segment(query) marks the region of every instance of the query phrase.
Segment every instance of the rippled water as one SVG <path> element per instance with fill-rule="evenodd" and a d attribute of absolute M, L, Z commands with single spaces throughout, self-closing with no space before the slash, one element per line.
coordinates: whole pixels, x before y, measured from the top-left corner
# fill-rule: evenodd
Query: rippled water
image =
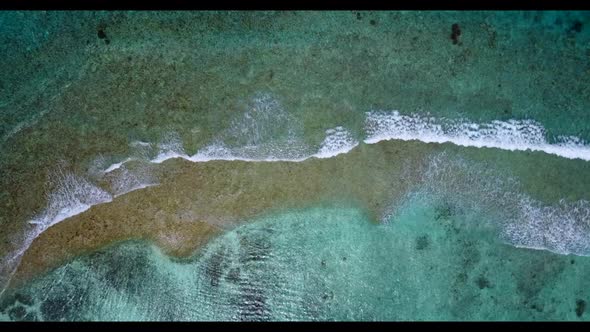
<path fill-rule="evenodd" d="M 140 243 L 127 243 L 105 249 L 68 263 L 36 281 L 3 303 L 3 308 L 13 319 L 124 320 L 404 320 L 413 319 L 442 320 L 489 319 L 528 320 L 576 319 L 574 298 L 587 297 L 588 282 L 574 278 L 588 269 L 588 260 L 524 250 L 500 243 L 487 231 L 476 224 L 462 223 L 463 216 L 450 205 L 423 205 L 418 201 L 404 207 L 404 211 L 382 226 L 371 223 L 359 210 L 352 208 L 311 208 L 304 211 L 290 211 L 263 218 L 227 233 L 213 241 L 195 258 L 179 261 L 162 254 L 157 248 Z"/>

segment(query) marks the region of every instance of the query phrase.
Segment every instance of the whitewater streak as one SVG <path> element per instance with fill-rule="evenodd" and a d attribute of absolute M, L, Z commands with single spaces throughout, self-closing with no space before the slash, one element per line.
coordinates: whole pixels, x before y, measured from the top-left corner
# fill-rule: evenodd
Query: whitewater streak
<path fill-rule="evenodd" d="M 173 134 L 157 145 L 158 153 L 154 158 L 148 159 L 129 157 L 122 161 L 113 164 L 104 169 L 103 174 L 107 174 L 120 168 L 128 162 L 142 160 L 158 164 L 170 159 L 180 158 L 193 162 L 224 161 L 269 162 L 301 162 L 311 158 L 324 159 L 347 153 L 360 144 L 347 129 L 339 126 L 326 131 L 326 135 L 317 152 L 313 154 L 308 153 L 310 147 L 302 146 L 298 140 L 293 140 L 291 145 L 287 144 L 279 145 L 265 144 L 237 147 L 230 147 L 221 141 L 215 141 L 193 155 L 187 154 L 179 138 L 173 138 L 177 136 Z M 146 143 L 142 143 L 142 148 L 145 148 Z M 132 142 L 132 147 L 138 144 Z M 260 153 L 262 149 L 264 153 Z"/>
<path fill-rule="evenodd" d="M 148 172 L 138 173 L 122 168 L 120 174 L 112 175 L 112 193 L 107 192 L 87 179 L 62 170 L 59 166 L 50 177 L 50 182 L 55 183 L 55 190 L 48 195 L 48 204 L 42 212 L 29 221 L 17 250 L 4 256 L 0 264 L 0 296 L 4 293 L 22 258 L 35 239 L 52 226 L 64 220 L 85 212 L 93 206 L 110 202 L 115 198 L 124 194 L 151 186 L 158 185 Z"/>
<path fill-rule="evenodd" d="M 59 167 L 52 176 L 51 182 L 54 182 L 57 189 L 48 196 L 48 204 L 45 210 L 30 221 L 18 250 L 4 257 L 0 269 L 0 296 L 5 291 L 23 256 L 32 243 L 39 235 L 52 226 L 66 219 L 84 212 L 95 205 L 105 203 L 112 201 L 113 196 L 91 183 L 87 180 L 70 173 L 65 173 Z"/>
<path fill-rule="evenodd" d="M 532 120 L 523 120 L 493 121 L 489 123 L 477 124 L 472 122 L 433 118 L 416 115 L 403 115 L 396 111 L 390 112 L 372 111 L 366 113 L 365 129 L 367 133 L 367 137 L 364 142 L 368 144 L 372 144 L 385 140 L 399 140 L 406 141 L 415 140 L 427 143 L 452 143 L 460 146 L 494 148 L 513 151 L 540 151 L 570 159 L 579 159 L 590 161 L 590 146 L 586 145 L 580 138 L 572 136 L 563 136 L 557 137 L 557 143 L 551 144 L 546 139 L 546 131 L 540 123 Z"/>
<path fill-rule="evenodd" d="M 365 144 L 373 144 L 386 140 L 418 141 L 426 143 L 450 143 L 461 146 L 483 148 L 495 148 L 511 151 L 538 151 L 570 159 L 578 159 L 590 161 L 590 145 L 578 137 L 572 136 L 558 136 L 555 143 L 549 143 L 546 137 L 546 129 L 539 123 L 533 120 L 519 120 L 495 121 L 479 124 L 468 121 L 420 116 L 416 114 L 404 115 L 396 111 L 371 111 L 366 113 L 364 126 Z M 345 128 L 340 126 L 326 131 L 326 136 L 317 153 L 313 154 L 306 153 L 308 147 L 302 147 L 298 141 L 287 147 L 270 148 L 263 156 L 254 154 L 261 145 L 245 146 L 235 149 L 221 142 L 214 142 L 193 155 L 188 155 L 184 150 L 180 140 L 169 140 L 159 145 L 159 154 L 149 161 L 153 163 L 161 163 L 169 159 L 180 158 L 195 162 L 205 162 L 217 160 L 259 162 L 301 162 L 311 158 L 329 158 L 350 151 L 359 144 Z M 117 169 L 126 163 L 137 158 L 128 158 L 106 168 L 103 172 L 108 173 Z M 275 151 L 279 155 L 272 155 Z"/>
<path fill-rule="evenodd" d="M 558 136 L 556 142 L 552 144 L 547 141 L 545 128 L 539 123 L 533 120 L 523 120 L 493 121 L 489 123 L 478 124 L 467 121 L 454 120 L 420 116 L 415 114 L 409 115 L 403 115 L 396 111 L 390 112 L 372 111 L 366 113 L 365 129 L 368 137 L 363 141 L 368 144 L 372 144 L 385 140 L 401 140 L 406 141 L 415 140 L 427 143 L 452 143 L 464 147 L 493 148 L 514 151 L 540 151 L 570 159 L 581 159 L 590 162 L 590 147 L 578 137 L 570 136 Z"/>

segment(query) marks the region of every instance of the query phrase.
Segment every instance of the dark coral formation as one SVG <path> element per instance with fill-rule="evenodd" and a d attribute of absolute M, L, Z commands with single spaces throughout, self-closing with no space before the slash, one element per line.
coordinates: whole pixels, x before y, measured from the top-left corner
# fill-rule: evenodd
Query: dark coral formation
<path fill-rule="evenodd" d="M 428 248 L 430 244 L 430 239 L 429 241 L 428 235 L 420 235 L 416 240 L 416 249 L 419 250 L 423 250 Z"/>
<path fill-rule="evenodd" d="M 577 300 L 576 301 L 576 307 L 575 311 L 577 316 L 580 317 L 584 314 L 586 307 L 586 301 L 579 299 Z"/>
<path fill-rule="evenodd" d="M 459 24 L 455 23 L 454 23 L 451 28 L 452 28 L 451 37 L 453 44 L 458 44 L 459 42 L 459 38 L 461 34 L 461 30 Z"/>

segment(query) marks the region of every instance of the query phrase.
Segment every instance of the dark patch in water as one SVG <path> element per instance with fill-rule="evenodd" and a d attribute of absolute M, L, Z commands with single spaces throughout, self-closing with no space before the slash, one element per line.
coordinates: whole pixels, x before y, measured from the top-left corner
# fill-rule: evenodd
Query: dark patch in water
<path fill-rule="evenodd" d="M 435 220 L 439 221 L 440 220 L 447 220 L 451 218 L 455 213 L 453 206 L 447 203 L 442 204 L 435 207 Z"/>
<path fill-rule="evenodd" d="M 523 272 L 518 274 L 517 279 L 517 291 L 526 299 L 533 299 L 538 295 L 540 291 L 562 272 L 565 267 L 566 261 L 551 256 L 549 257 L 542 257 L 534 258 L 529 261 Z"/>
<path fill-rule="evenodd" d="M 484 275 L 480 275 L 476 280 L 476 283 L 479 288 L 479 289 L 490 288 L 491 288 L 491 284 L 489 281 Z"/>
<path fill-rule="evenodd" d="M 105 27 L 101 26 L 99 28 L 98 26 L 98 31 L 96 33 L 97 37 L 101 39 L 107 39 L 107 34 L 104 30 L 104 28 Z"/>
<path fill-rule="evenodd" d="M 34 299 L 30 296 L 20 292 L 18 292 L 8 297 L 5 297 L 0 304 L 0 312 L 6 313 L 12 320 L 24 321 L 28 321 L 37 320 L 35 313 L 28 313 L 26 309 L 27 306 L 32 306 L 34 303 Z"/>
<path fill-rule="evenodd" d="M 416 238 L 416 246 L 415 246 L 417 250 L 423 250 L 428 248 L 430 243 L 429 239 L 427 235 L 423 235 Z"/>
<path fill-rule="evenodd" d="M 224 261 L 225 253 L 224 247 L 221 248 L 213 253 L 209 259 L 206 265 L 205 270 L 205 274 L 209 277 L 211 285 L 215 287 L 219 285 L 219 281 L 222 275 L 223 270 L 222 265 Z"/>
<path fill-rule="evenodd" d="M 21 305 L 17 305 L 15 306 L 10 308 L 7 313 L 10 319 L 14 321 L 39 321 L 39 318 L 37 316 L 35 311 L 28 312 L 26 308 L 27 307 L 25 307 Z"/>
<path fill-rule="evenodd" d="M 28 305 L 33 305 L 34 301 L 32 297 L 29 295 L 21 293 L 16 293 L 15 296 L 15 300 L 23 304 Z"/>
<path fill-rule="evenodd" d="M 322 295 L 322 300 L 326 301 L 328 300 L 332 300 L 334 297 L 334 293 L 331 291 L 327 292 Z"/>
<path fill-rule="evenodd" d="M 27 313 L 25 307 L 21 306 L 15 306 L 8 311 L 8 316 L 9 314 L 10 319 L 18 321 L 22 321 L 26 315 Z"/>
<path fill-rule="evenodd" d="M 269 256 L 271 249 L 271 243 L 266 234 L 262 233 L 263 234 L 254 234 L 250 236 L 240 238 L 240 244 L 242 248 L 239 259 L 241 263 L 257 262 L 265 260 Z"/>
<path fill-rule="evenodd" d="M 469 270 L 482 259 L 479 251 L 475 242 L 469 241 L 464 241 L 463 246 L 463 266 L 467 269 L 465 270 Z"/>
<path fill-rule="evenodd" d="M 23 321 L 40 321 L 40 320 L 36 314 L 35 312 L 29 312 L 23 317 Z"/>
<path fill-rule="evenodd" d="M 109 45 L 110 41 L 105 31 L 106 27 L 107 26 L 100 24 L 97 29 L 97 34 L 98 38 L 104 40 L 105 44 Z"/>
<path fill-rule="evenodd" d="M 497 33 L 494 29 L 493 31 L 489 32 L 488 45 L 489 48 L 495 49 L 497 45 Z"/>
<path fill-rule="evenodd" d="M 240 288 L 240 293 L 237 305 L 238 305 L 239 316 L 241 321 L 264 321 L 270 319 L 270 310 L 267 304 L 267 299 L 262 288 L 259 283 L 252 283 L 250 278 L 239 278 Z M 264 263 L 270 255 L 272 246 L 269 237 L 274 231 L 271 229 L 263 229 L 255 233 L 250 233 L 240 238 L 240 255 L 239 260 L 240 264 L 245 264 L 242 269 L 256 271 L 261 268 L 260 263 Z"/>
<path fill-rule="evenodd" d="M 127 291 L 137 289 L 142 286 L 136 282 L 138 276 L 149 274 L 150 266 L 150 262 L 146 252 L 143 247 L 137 246 L 134 244 L 129 244 L 130 252 L 109 249 L 93 253 L 84 259 L 84 263 L 107 285 L 119 291 Z"/>
<path fill-rule="evenodd" d="M 459 43 L 459 37 L 461 34 L 461 30 L 459 24 L 455 23 L 453 23 L 451 28 L 452 28 L 451 38 L 453 43 L 455 45 Z"/>
<path fill-rule="evenodd" d="M 543 312 L 544 308 L 543 305 L 537 304 L 533 304 L 529 307 L 532 309 L 537 311 L 538 312 Z"/>
<path fill-rule="evenodd" d="M 459 274 L 458 274 L 456 278 L 457 282 L 464 284 L 467 280 L 468 279 L 468 275 L 464 272 L 463 272 Z"/>
<path fill-rule="evenodd" d="M 0 312 L 5 312 L 9 306 L 13 304 L 14 303 L 14 299 L 12 297 L 10 298 L 6 296 L 4 298 L 0 298 Z"/>
<path fill-rule="evenodd" d="M 260 288 L 256 287 L 247 282 L 244 287 L 240 288 L 241 294 L 239 304 L 240 321 L 264 321 L 270 319 L 269 309 L 266 303 L 266 298 Z"/>
<path fill-rule="evenodd" d="M 370 24 L 374 26 L 377 24 L 376 20 L 370 20 Z"/>
<path fill-rule="evenodd" d="M 580 317 L 584 314 L 586 306 L 586 301 L 585 301 L 581 299 L 577 299 L 576 302 L 576 307 L 575 311 L 577 316 Z"/>
<path fill-rule="evenodd" d="M 54 321 L 58 321 L 65 318 L 69 311 L 69 309 L 67 299 L 60 297 L 51 297 L 44 301 L 41 305 L 41 309 L 43 316 L 45 320 Z"/>
<path fill-rule="evenodd" d="M 568 31 L 568 32 L 573 33 L 571 32 L 579 33 L 582 31 L 583 25 L 581 21 L 577 20 L 575 20 L 570 27 Z"/>
<path fill-rule="evenodd" d="M 362 18 L 362 16 L 360 12 L 357 12 L 356 15 L 357 20 L 361 20 Z"/>
<path fill-rule="evenodd" d="M 232 283 L 237 284 L 239 283 L 240 279 L 240 269 L 238 268 L 234 268 L 230 270 L 226 276 L 226 280 Z"/>
<path fill-rule="evenodd" d="M 66 276 L 62 279 L 62 283 L 56 283 L 57 287 L 51 287 L 51 290 L 41 304 L 40 309 L 43 320 L 57 321 L 62 320 L 75 320 L 80 319 L 81 310 L 88 307 L 89 301 L 90 300 L 87 287 L 82 288 L 72 282 L 71 277 Z M 75 286 L 72 288 L 67 286 Z"/>

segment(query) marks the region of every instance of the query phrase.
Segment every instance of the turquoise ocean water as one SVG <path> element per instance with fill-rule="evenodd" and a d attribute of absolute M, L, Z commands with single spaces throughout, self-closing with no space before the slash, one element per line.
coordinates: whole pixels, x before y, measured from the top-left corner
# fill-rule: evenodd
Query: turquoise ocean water
<path fill-rule="evenodd" d="M 590 13 L 579 12 L 338 12 L 0 12 L 0 50 L 4 57 L 0 82 L 0 320 L 588 320 L 590 295 L 590 97 Z M 189 255 L 174 255 L 171 247 L 191 246 L 196 221 L 218 230 Z M 43 268 L 24 279 L 37 265 Z"/>

